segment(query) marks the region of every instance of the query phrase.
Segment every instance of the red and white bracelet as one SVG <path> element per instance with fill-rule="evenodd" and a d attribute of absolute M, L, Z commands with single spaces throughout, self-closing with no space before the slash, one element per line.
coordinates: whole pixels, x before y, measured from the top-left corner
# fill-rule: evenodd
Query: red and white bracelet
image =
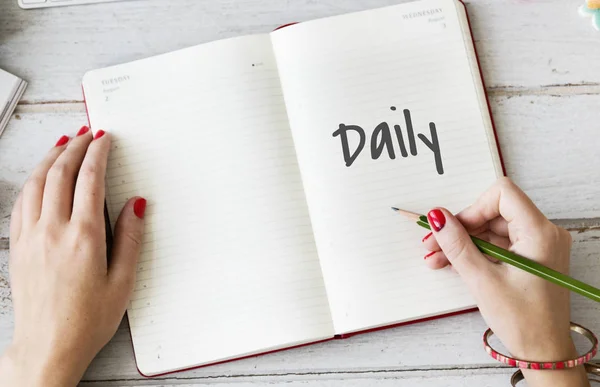
<path fill-rule="evenodd" d="M 587 373 L 596 376 L 600 376 L 600 364 L 589 363 L 585 363 L 584 366 Z M 512 375 L 511 379 L 511 383 L 512 387 L 517 387 L 517 385 L 520 381 L 524 380 L 524 375 L 520 369 Z M 600 379 L 595 379 L 589 378 L 589 382 L 600 383 Z"/>
<path fill-rule="evenodd" d="M 597 354 L 598 348 L 598 339 L 590 330 L 572 322 L 569 329 L 584 336 L 592 343 L 592 348 L 585 354 L 575 359 L 555 362 L 535 362 L 518 359 L 505 355 L 493 349 L 489 343 L 489 338 L 495 333 L 490 329 L 486 330 L 483 337 L 484 348 L 489 355 L 496 360 L 510 366 L 522 369 L 547 370 L 554 370 L 572 368 L 582 365 L 589 361 Z"/>

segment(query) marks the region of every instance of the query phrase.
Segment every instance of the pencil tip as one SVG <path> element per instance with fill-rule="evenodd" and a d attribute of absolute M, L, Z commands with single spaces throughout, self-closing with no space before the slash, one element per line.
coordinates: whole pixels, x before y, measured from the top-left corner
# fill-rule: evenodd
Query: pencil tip
<path fill-rule="evenodd" d="M 415 221 L 418 221 L 421 215 L 408 211 L 394 207 L 391 207 L 394 211 L 406 217 Z"/>

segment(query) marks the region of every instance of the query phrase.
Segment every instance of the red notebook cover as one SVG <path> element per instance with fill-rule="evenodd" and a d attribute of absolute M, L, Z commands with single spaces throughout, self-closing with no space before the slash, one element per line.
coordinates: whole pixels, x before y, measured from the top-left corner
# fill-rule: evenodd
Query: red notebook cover
<path fill-rule="evenodd" d="M 139 374 L 147 378 L 153 378 L 180 372 L 192 370 L 216 365 L 263 355 L 294 349 L 325 342 L 338 339 L 346 339 L 357 335 L 413 324 L 463 314 L 477 311 L 477 308 L 473 308 L 462 311 L 448 313 L 430 317 L 384 326 L 346 334 L 342 334 L 336 335 L 332 338 L 284 348 L 241 357 L 183 369 L 150 376 L 144 374 L 137 368 Z M 493 117 L 489 98 L 486 92 L 486 101 L 498 150 L 498 152 L 502 168 L 503 175 L 506 175 L 506 170 L 501 150 L 499 143 L 497 129 Z M 481 80 L 485 91 L 485 81 L 481 72 L 481 66 L 477 50 L 473 36 L 473 31 L 467 8 L 463 0 L 459 0 L 465 9 L 470 33 L 472 39 Z M 110 231 L 110 223 L 108 219 L 107 211 L 105 209 L 105 217 L 107 225 L 107 242 L 112 241 L 112 234 Z M 275 29 L 274 31 L 297 24 L 296 22 L 283 25 Z M 89 120 L 89 115 L 85 98 L 85 90 L 83 90 L 84 103 L 86 106 L 86 113 L 88 117 L 88 123 L 91 127 Z M 132 341 L 132 350 L 135 360 L 135 351 L 133 348 L 133 339 Z"/>

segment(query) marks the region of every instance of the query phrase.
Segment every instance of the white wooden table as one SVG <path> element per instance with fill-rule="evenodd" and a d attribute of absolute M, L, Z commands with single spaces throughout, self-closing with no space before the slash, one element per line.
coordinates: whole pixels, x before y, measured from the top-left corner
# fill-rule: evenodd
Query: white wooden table
<path fill-rule="evenodd" d="M 403 0 L 147 0 L 25 12 L 17 7 L 16 0 L 0 0 L 0 67 L 23 77 L 31 83 L 0 142 L 0 351 L 10 342 L 13 323 L 11 297 L 8 281 L 8 234 L 10 210 L 20 188 L 33 167 L 62 134 L 72 134 L 87 121 L 79 82 L 86 70 L 116 64 L 222 38 L 270 31 L 278 25 L 393 4 Z M 572 272 L 576 277 L 600 287 L 600 35 L 576 14 L 577 8 L 585 0 L 470 0 L 468 7 L 509 176 L 525 189 L 547 215 L 572 231 L 574 238 Z M 202 386 L 213 385 L 253 387 L 272 385 L 349 387 L 358 386 L 506 386 L 511 371 L 490 360 L 481 347 L 481 335 L 486 326 L 477 312 L 446 319 L 408 326 L 149 380 L 143 379 L 136 371 L 126 322 L 90 367 L 81 386 Z M 600 306 L 574 294 L 572 306 L 574 320 L 600 333 Z"/>

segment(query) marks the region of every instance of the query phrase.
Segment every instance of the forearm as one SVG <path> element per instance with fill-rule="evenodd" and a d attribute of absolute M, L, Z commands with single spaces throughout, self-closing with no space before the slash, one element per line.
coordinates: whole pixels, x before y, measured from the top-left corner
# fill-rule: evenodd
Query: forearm
<path fill-rule="evenodd" d="M 533 387 L 591 387 L 585 370 L 583 366 L 580 366 L 575 368 L 563 370 L 523 370 L 524 375 L 527 382 L 528 386 Z"/>

